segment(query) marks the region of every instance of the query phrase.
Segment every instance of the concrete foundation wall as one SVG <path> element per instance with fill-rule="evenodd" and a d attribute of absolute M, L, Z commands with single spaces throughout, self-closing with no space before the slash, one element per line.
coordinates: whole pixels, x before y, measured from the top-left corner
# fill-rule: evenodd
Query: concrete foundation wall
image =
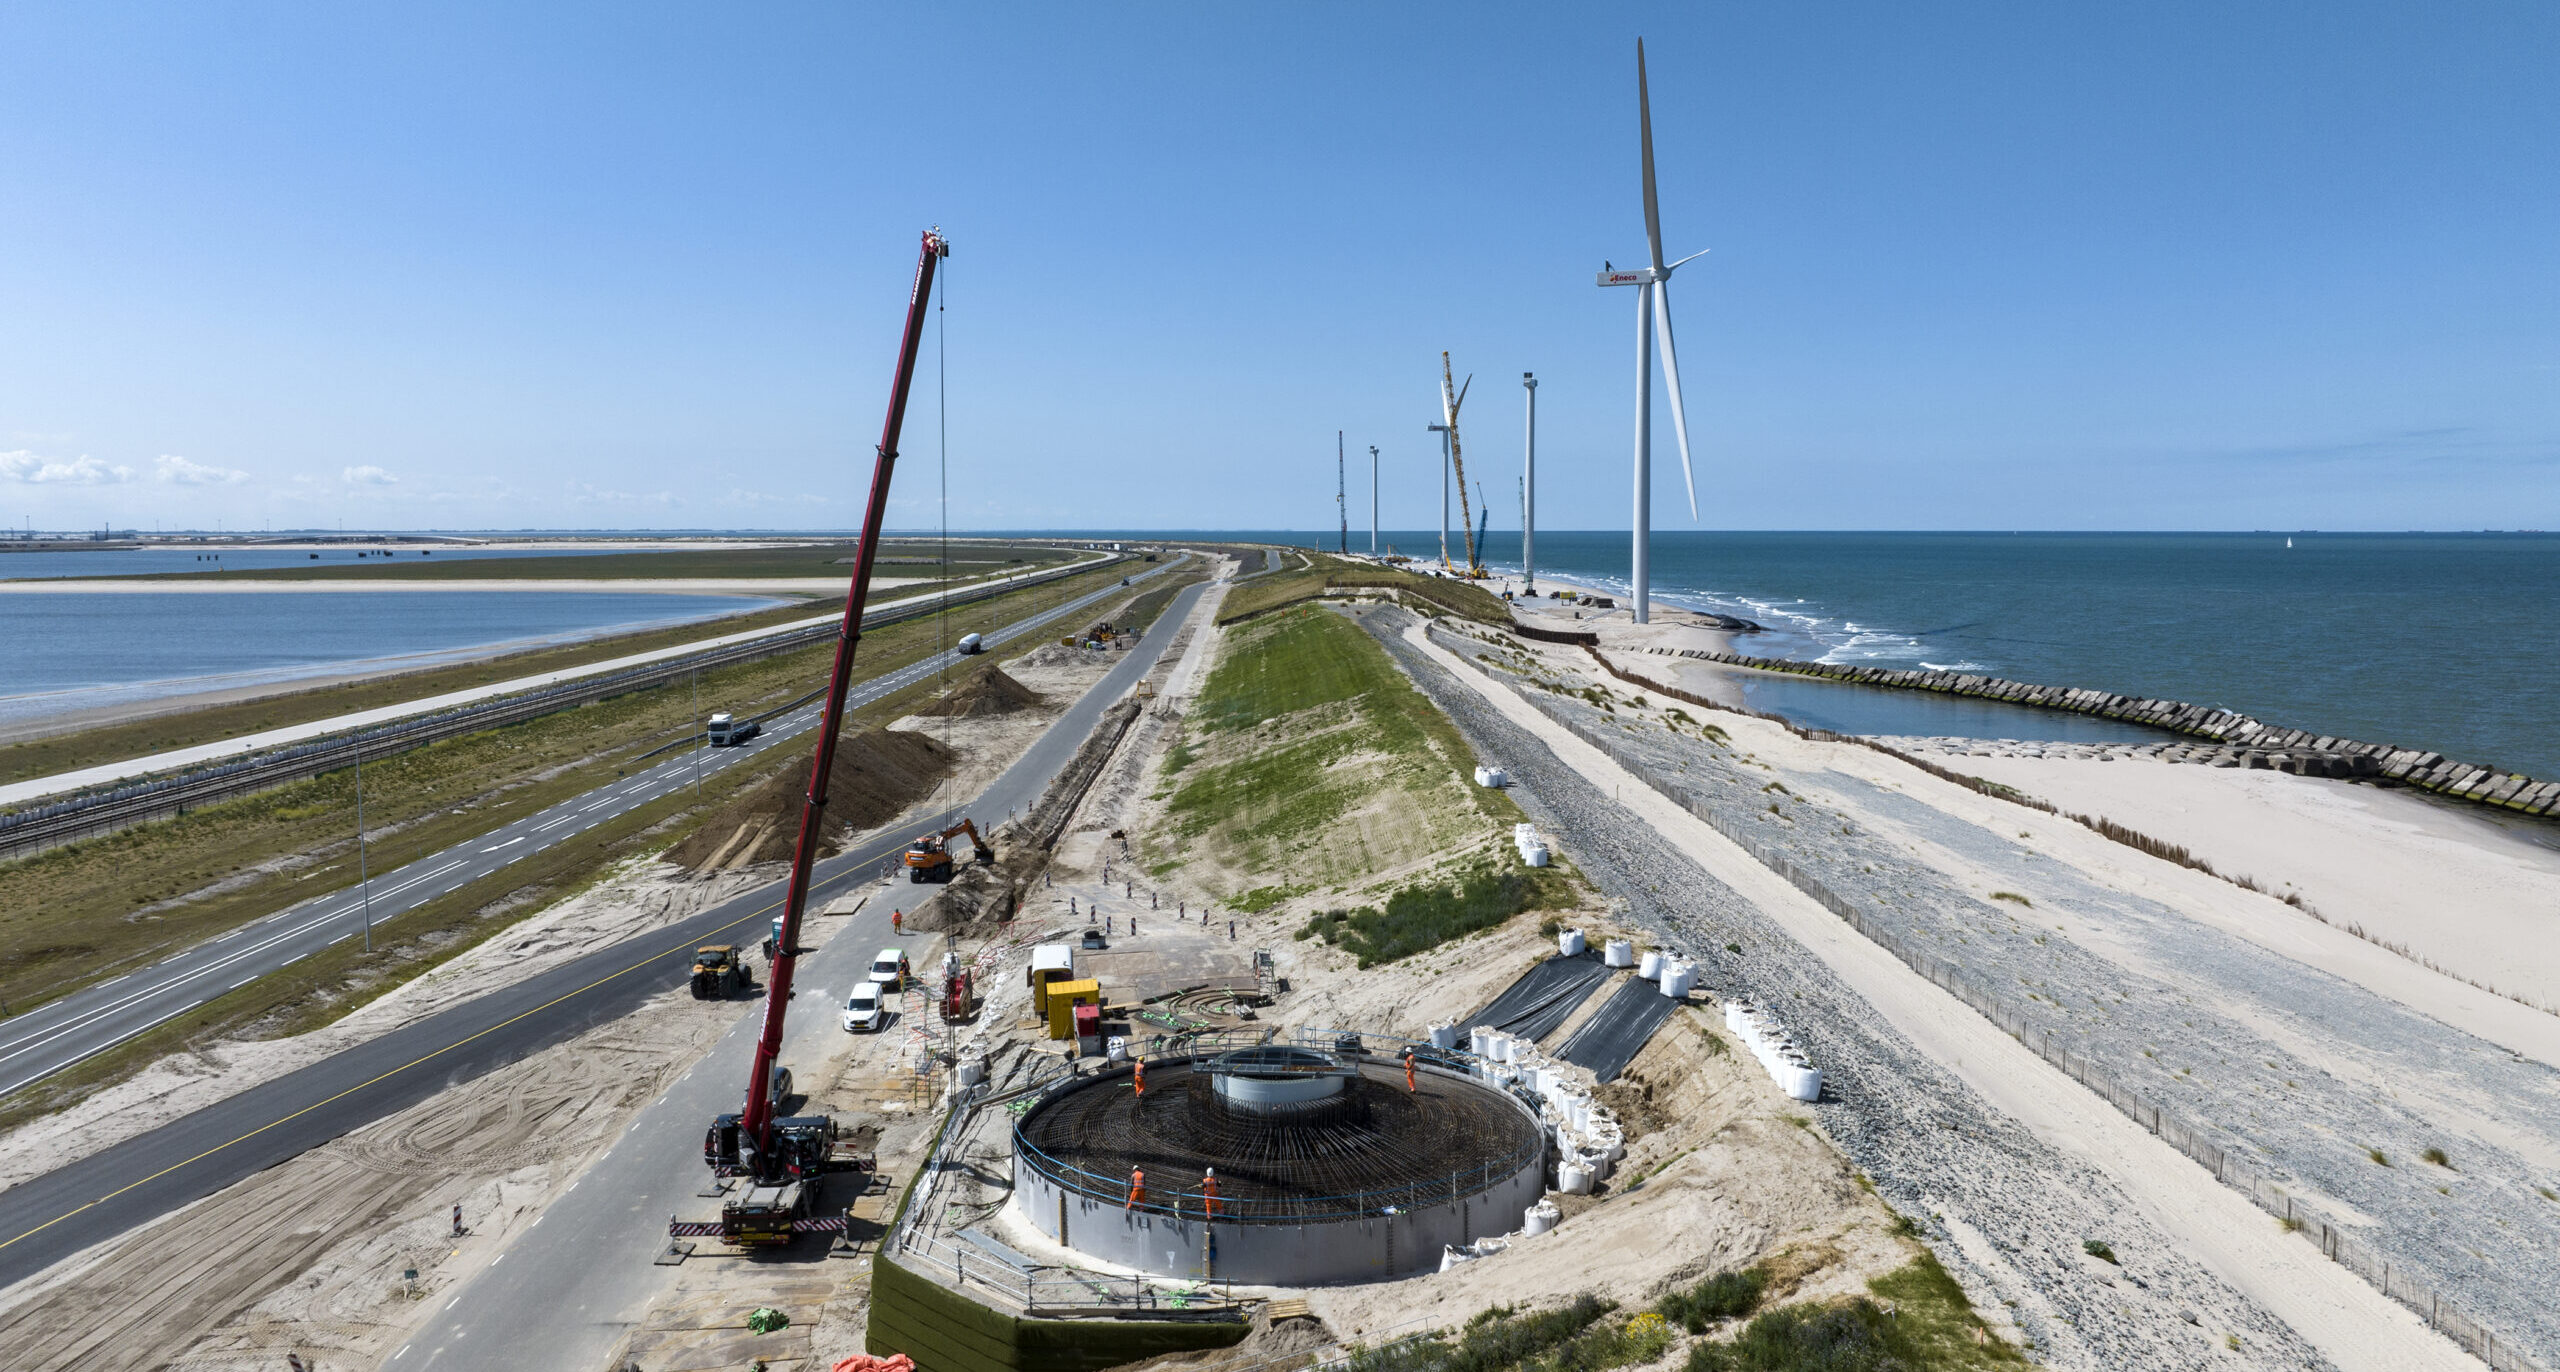
<path fill-rule="evenodd" d="M 1037 1229 L 1063 1245 L 1104 1260 L 1166 1276 L 1291 1286 L 1372 1280 L 1437 1269 L 1444 1246 L 1519 1230 L 1526 1210 L 1544 1195 L 1544 1158 L 1536 1159 L 1490 1188 L 1455 1202 L 1395 1214 L 1306 1223 L 1205 1223 L 1198 1218 L 1127 1211 L 1118 1203 L 1072 1193 L 1016 1160 L 1014 1203 Z"/>

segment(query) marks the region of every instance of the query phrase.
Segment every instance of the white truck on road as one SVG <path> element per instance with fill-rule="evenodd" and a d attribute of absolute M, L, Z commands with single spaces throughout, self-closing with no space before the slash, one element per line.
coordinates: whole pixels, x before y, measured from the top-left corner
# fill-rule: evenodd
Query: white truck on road
<path fill-rule="evenodd" d="M 753 721 L 736 721 L 730 713 L 717 713 L 710 717 L 707 732 L 709 747 L 740 746 L 760 734 L 761 726 Z"/>

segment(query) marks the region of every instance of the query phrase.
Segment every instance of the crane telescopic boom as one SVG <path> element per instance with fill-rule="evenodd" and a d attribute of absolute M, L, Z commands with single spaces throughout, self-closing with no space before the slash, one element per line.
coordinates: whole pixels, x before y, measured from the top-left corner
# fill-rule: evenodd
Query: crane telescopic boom
<path fill-rule="evenodd" d="M 753 1169 L 761 1175 L 773 1171 L 773 1066 L 780 1052 L 796 960 L 797 940 L 828 799 L 827 788 L 845 705 L 908 398 L 937 265 L 950 251 L 938 229 L 924 232 L 863 523 L 809 779 L 771 970 L 761 1034 L 757 1041 L 745 1109 L 738 1123 L 742 1144 L 753 1150 Z"/>

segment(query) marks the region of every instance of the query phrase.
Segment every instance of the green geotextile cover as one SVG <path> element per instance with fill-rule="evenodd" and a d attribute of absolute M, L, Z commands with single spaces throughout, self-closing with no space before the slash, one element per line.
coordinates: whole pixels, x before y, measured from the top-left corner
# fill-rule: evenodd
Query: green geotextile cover
<path fill-rule="evenodd" d="M 747 1317 L 747 1327 L 754 1332 L 760 1334 L 770 1333 L 788 1326 L 790 1322 L 787 1316 L 780 1311 L 770 1307 L 759 1307 Z"/>

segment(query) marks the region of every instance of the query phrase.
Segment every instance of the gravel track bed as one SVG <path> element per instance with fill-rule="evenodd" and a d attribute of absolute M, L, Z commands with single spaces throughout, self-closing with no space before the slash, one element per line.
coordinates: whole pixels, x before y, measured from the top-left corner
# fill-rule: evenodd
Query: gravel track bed
<path fill-rule="evenodd" d="M 1605 894 L 1623 903 L 1627 921 L 1700 958 L 1709 986 L 1774 1006 L 1831 1083 L 1820 1103 L 1803 1108 L 1898 1211 L 1914 1218 L 1942 1261 L 1987 1312 L 2005 1304 L 2041 1362 L 2068 1368 L 2228 1368 L 2234 1361 L 2220 1335 L 2238 1333 L 2250 1366 L 2326 1368 L 2329 1362 L 2268 1312 L 2192 1260 L 2102 1173 L 2066 1157 L 1996 1110 L 1879 1019 L 1860 996 L 1723 882 L 1651 838 L 1650 828 L 1401 638 L 1414 619 L 1405 611 L 1373 609 L 1356 617 L 1485 756 L 1499 757 L 1516 781 L 1515 798 Z M 2123 1265 L 2107 1265 L 2082 1251 L 2089 1237 L 2109 1243 Z M 1556 708 L 1558 697 L 1527 691 L 1542 708 Z M 1739 958 L 1721 951 L 1729 941 L 1747 950 Z"/>

